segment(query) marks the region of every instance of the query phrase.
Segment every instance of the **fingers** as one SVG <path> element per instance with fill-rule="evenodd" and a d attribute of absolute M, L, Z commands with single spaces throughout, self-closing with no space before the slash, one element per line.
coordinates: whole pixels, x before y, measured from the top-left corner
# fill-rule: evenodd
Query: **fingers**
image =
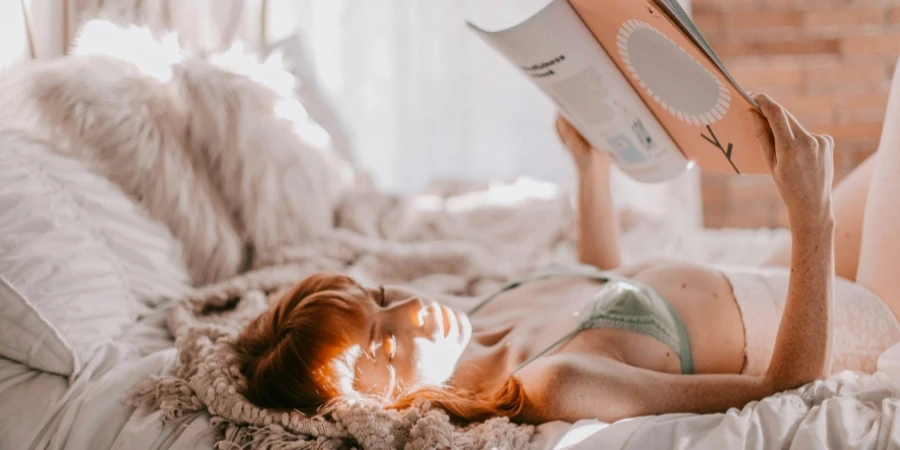
<path fill-rule="evenodd" d="M 569 121 L 560 114 L 557 117 L 556 124 L 557 132 L 564 144 L 573 150 L 588 150 L 590 146 L 581 134 L 581 133 L 574 128 Z"/>
<path fill-rule="evenodd" d="M 773 134 L 765 117 L 759 114 L 755 111 L 749 111 L 757 140 L 759 144 L 761 152 L 766 163 L 770 170 L 774 169 L 776 162 L 776 154 Z"/>
<path fill-rule="evenodd" d="M 556 130 L 560 138 L 564 139 L 566 132 L 571 126 L 569 122 L 560 114 L 558 114 L 556 120 L 555 127 L 556 125 Z"/>
<path fill-rule="evenodd" d="M 792 132 L 795 138 L 804 135 L 808 135 L 811 134 L 807 132 L 797 120 L 790 111 L 787 110 L 782 107 L 782 108 L 787 116 Z"/>
<path fill-rule="evenodd" d="M 819 151 L 823 154 L 824 158 L 824 162 L 829 165 L 833 166 L 833 161 L 834 141 L 832 137 L 828 135 L 814 135 L 816 141 L 818 145 Z"/>
<path fill-rule="evenodd" d="M 776 148 L 784 148 L 790 145 L 794 138 L 794 135 L 788 115 L 782 106 L 773 101 L 770 97 L 764 94 L 760 94 L 755 98 L 758 103 L 763 114 L 766 118 L 774 136 L 774 144 Z"/>

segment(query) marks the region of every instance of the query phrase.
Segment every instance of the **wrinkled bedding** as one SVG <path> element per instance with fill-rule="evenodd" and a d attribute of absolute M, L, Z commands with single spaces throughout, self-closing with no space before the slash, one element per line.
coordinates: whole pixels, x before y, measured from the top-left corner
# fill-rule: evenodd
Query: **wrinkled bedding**
<path fill-rule="evenodd" d="M 215 434 L 206 415 L 198 414 L 184 417 L 176 423 L 163 427 L 158 413 L 141 413 L 125 404 L 125 396 L 134 384 L 152 375 L 162 374 L 177 356 L 165 324 L 165 314 L 171 304 L 166 304 L 134 326 L 117 341 L 103 346 L 85 366 L 82 372 L 69 383 L 65 377 L 32 370 L 20 364 L 0 358 L 0 449 L 46 448 L 51 449 L 174 449 L 213 448 Z"/>
<path fill-rule="evenodd" d="M 105 346 L 70 385 L 64 377 L 32 371 L 5 359 L 0 364 L 0 448 L 53 448 L 187 449 L 213 447 L 218 432 L 207 413 L 189 414 L 163 427 L 159 411 L 146 413 L 127 406 L 123 400 L 133 385 L 151 375 L 165 374 L 177 356 L 165 324 L 166 304 L 154 313 L 129 330 L 119 341 Z M 539 426 L 529 446 L 537 450 L 616 448 L 634 449 L 657 448 L 739 448 L 758 449 L 781 448 L 852 448 L 881 449 L 900 448 L 900 434 L 892 433 L 900 396 L 900 385 L 884 372 L 872 376 L 843 372 L 823 381 L 721 414 L 702 415 L 674 414 L 631 419 L 608 425 L 591 419 L 572 424 L 557 422 Z M 757 263 L 764 259 L 766 249 L 787 236 L 782 232 L 754 231 L 707 231 L 689 236 L 663 236 L 648 228 L 627 234 L 624 240 L 656 241 L 655 251 L 697 260 Z M 892 348 L 881 359 L 878 365 L 893 374 L 900 365 L 900 351 Z"/>
<path fill-rule="evenodd" d="M 34 133 L 80 130 L 86 135 L 45 136 L 50 141 L 79 143 L 64 149 L 72 156 L 93 162 L 118 135 L 124 143 L 107 152 L 121 158 L 95 169 L 118 181 L 124 192 L 141 201 L 153 218 L 169 226 L 184 248 L 196 285 L 225 280 L 242 270 L 293 264 L 301 271 L 327 268 L 347 271 L 362 282 L 400 283 L 459 295 L 479 295 L 511 277 L 549 262 L 572 260 L 573 213 L 567 198 L 547 186 L 523 181 L 481 187 L 442 186 L 410 199 L 362 191 L 349 196 L 336 213 L 337 230 L 321 228 L 332 223 L 331 189 L 323 188 L 330 172 L 316 169 L 336 165 L 302 136 L 293 135 L 297 128 L 272 119 L 270 110 L 254 113 L 253 106 L 278 102 L 282 93 L 251 89 L 243 93 L 266 102 L 223 101 L 222 93 L 236 90 L 225 77 L 219 91 L 210 88 L 210 98 L 236 108 L 217 127 L 203 121 L 218 115 L 197 113 L 189 134 L 180 128 L 169 130 L 172 144 L 154 153 L 126 127 L 116 126 L 96 136 L 96 127 L 62 127 L 63 123 L 37 121 L 29 125 Z M 61 449 L 168 449 L 209 448 L 222 439 L 223 424 L 202 407 L 183 408 L 162 404 L 148 410 L 132 408 L 124 401 L 133 387 L 155 376 L 171 376 L 178 356 L 167 319 L 170 303 L 159 307 L 119 338 L 100 347 L 73 379 L 30 370 L 12 361 L 0 359 L 0 449 L 40 448 Z M 587 420 L 577 424 L 551 423 L 539 426 L 530 444 L 537 449 L 578 448 L 793 448 L 828 447 L 891 448 L 895 406 L 900 390 L 888 376 L 841 375 L 719 415 L 678 414 L 638 418 L 609 425 Z M 660 221 L 632 216 L 623 238 L 625 264 L 657 256 L 721 264 L 760 264 L 773 246 L 787 238 L 783 231 L 706 231 L 675 235 Z M 105 111 L 141 126 L 154 121 L 133 114 L 133 109 L 111 101 Z M 93 93 L 67 81 L 79 78 L 51 71 L 48 80 L 87 98 Z M 97 77 L 105 66 L 114 81 L 120 72 L 113 67 L 85 63 L 74 67 L 76 75 Z M 258 148 L 285 150 L 278 157 L 303 153 L 272 171 L 274 158 L 259 158 Z M 44 109 L 32 109 L 33 117 L 79 117 L 60 113 L 67 105 L 43 105 Z M 230 164 L 162 164 L 167 161 L 203 160 L 226 155 Z M 327 442 L 298 443 L 285 441 L 269 448 L 318 448 Z M 135 161 L 155 154 L 161 158 L 151 170 Z M 296 281 L 297 271 L 287 271 L 283 283 Z M 27 111 L 28 99 L 20 100 L 14 111 Z M 215 111 L 222 105 L 191 100 Z M 244 140 L 213 132 L 225 128 Z M 210 148 L 221 149 L 221 156 L 202 153 Z M 176 79 L 184 83 L 217 78 Z M 120 120 L 99 120 L 95 123 L 120 124 Z M 184 411 L 179 415 L 163 417 L 164 412 Z M 194 61 L 193 70 L 208 69 Z M 255 144 L 265 135 L 267 145 Z M 237 118 L 254 117 L 256 122 Z"/>
<path fill-rule="evenodd" d="M 893 431 L 900 421 L 896 412 L 900 402 L 900 343 L 883 352 L 878 361 L 878 372 L 870 375 L 847 371 L 836 374 L 826 380 L 808 384 L 796 390 L 780 393 L 723 414 L 672 414 L 634 418 L 610 424 L 594 420 L 585 420 L 572 424 L 557 422 L 541 425 L 530 443 L 535 450 L 647 449 L 651 448 L 694 449 L 900 449 L 900 434 Z M 645 230 L 625 238 L 640 253 L 652 246 L 665 255 L 679 256 L 693 261 L 737 265 L 757 265 L 763 262 L 772 246 L 789 239 L 789 235 L 783 230 L 769 231 L 710 230 L 685 236 L 665 236 Z"/>
<path fill-rule="evenodd" d="M 733 409 L 723 414 L 673 414 L 635 418 L 608 425 L 593 419 L 555 428 L 549 423 L 533 441 L 534 448 L 550 450 L 582 450 L 603 448 L 640 449 L 660 448 L 691 449 L 900 449 L 900 434 L 892 431 L 900 422 L 900 417 L 896 413 L 900 400 L 900 383 L 882 372 L 869 376 L 848 371 L 839 373 L 824 381 L 815 382 L 793 391 L 777 394 L 739 409 Z"/>

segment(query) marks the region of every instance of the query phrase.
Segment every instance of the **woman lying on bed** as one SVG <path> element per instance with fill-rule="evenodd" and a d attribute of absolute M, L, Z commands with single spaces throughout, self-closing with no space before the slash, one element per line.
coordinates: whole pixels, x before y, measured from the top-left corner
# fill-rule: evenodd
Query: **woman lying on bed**
<path fill-rule="evenodd" d="M 589 146 L 565 120 L 558 120 L 558 131 L 577 164 L 579 179 L 579 267 L 549 267 L 511 283 L 486 298 L 468 299 L 427 296 L 390 286 L 363 286 L 340 274 L 320 273 L 307 278 L 247 327 L 236 343 L 248 383 L 246 396 L 260 406 L 299 409 L 310 413 L 338 398 L 376 398 L 395 408 L 426 400 L 470 421 L 500 415 L 531 423 L 592 418 L 609 421 L 642 415 L 679 412 L 716 413 L 810 382 L 842 368 L 873 372 L 876 356 L 900 338 L 896 314 L 900 312 L 900 278 L 895 258 L 900 251 L 900 181 L 894 175 L 900 168 L 900 133 L 886 128 L 880 151 L 832 192 L 832 138 L 806 132 L 788 112 L 764 95 L 758 101 L 772 132 L 761 118 L 758 125 L 761 146 L 789 215 L 793 245 L 777 251 L 768 267 L 735 270 L 672 262 L 621 266 L 609 187 L 609 160 Z M 893 93 L 887 123 L 900 120 L 900 99 Z"/>

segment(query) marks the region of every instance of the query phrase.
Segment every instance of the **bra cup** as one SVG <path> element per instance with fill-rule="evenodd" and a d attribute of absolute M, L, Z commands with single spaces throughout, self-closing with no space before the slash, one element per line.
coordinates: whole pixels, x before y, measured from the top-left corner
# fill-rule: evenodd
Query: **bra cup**
<path fill-rule="evenodd" d="M 598 328 L 600 319 L 625 319 L 629 321 L 642 318 L 656 316 L 655 302 L 642 290 L 631 282 L 616 280 L 610 280 L 601 287 L 594 295 L 592 299 L 586 306 L 582 314 L 581 329 Z"/>
<path fill-rule="evenodd" d="M 680 353 L 683 341 L 676 331 L 682 325 L 677 322 L 667 303 L 662 298 L 654 298 L 651 291 L 632 281 L 624 280 L 609 280 L 594 295 L 591 301 L 586 305 L 578 330 L 605 328 L 622 329 L 646 334 L 659 340 Z"/>

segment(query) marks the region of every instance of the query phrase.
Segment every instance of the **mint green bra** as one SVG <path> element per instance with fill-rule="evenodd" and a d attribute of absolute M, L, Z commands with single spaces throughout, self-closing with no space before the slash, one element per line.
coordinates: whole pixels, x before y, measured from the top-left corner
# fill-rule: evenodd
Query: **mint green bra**
<path fill-rule="evenodd" d="M 652 288 L 627 279 L 617 274 L 600 270 L 592 266 L 584 265 L 567 266 L 553 265 L 539 270 L 525 277 L 512 281 L 487 297 L 470 311 L 470 315 L 476 312 L 499 295 L 531 281 L 562 276 L 580 276 L 604 282 L 586 306 L 581 316 L 581 321 L 577 327 L 515 369 L 513 374 L 584 330 L 606 328 L 619 329 L 641 333 L 657 339 L 673 349 L 680 359 L 682 374 L 694 374 L 694 365 L 690 342 L 686 327 L 675 309 Z"/>

